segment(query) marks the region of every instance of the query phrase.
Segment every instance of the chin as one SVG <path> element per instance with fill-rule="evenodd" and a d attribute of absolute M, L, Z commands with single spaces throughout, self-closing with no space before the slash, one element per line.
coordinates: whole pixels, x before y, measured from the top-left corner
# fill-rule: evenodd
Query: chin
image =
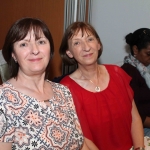
<path fill-rule="evenodd" d="M 30 69 L 31 72 L 36 72 L 34 73 L 38 72 L 41 73 L 45 72 L 45 69 L 47 68 L 33 68 L 35 69 Z"/>

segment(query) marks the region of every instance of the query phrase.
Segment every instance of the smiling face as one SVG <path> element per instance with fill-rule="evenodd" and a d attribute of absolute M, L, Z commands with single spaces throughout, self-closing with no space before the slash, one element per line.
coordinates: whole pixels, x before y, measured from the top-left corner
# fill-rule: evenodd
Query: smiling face
<path fill-rule="evenodd" d="M 72 37 L 68 40 L 68 45 L 69 49 L 66 52 L 69 57 L 72 58 L 74 57 L 75 59 L 78 63 L 79 64 L 85 65 L 89 65 L 94 63 L 97 62 L 98 56 L 98 51 L 100 50 L 101 46 L 99 42 L 95 36 L 89 32 L 89 33 L 85 31 L 82 32 L 80 29 L 78 33 L 77 33 Z"/>
<path fill-rule="evenodd" d="M 19 65 L 19 72 L 17 73 L 21 72 L 25 74 L 30 76 L 31 75 L 40 74 L 44 73 L 47 66 L 49 62 L 50 58 L 50 45 L 49 41 L 44 35 L 42 31 L 41 31 L 37 40 L 35 37 L 35 35 L 33 30 L 32 30 L 28 32 L 27 36 L 23 39 L 19 41 L 16 41 L 13 46 L 14 52 L 13 50 L 12 56 L 17 62 Z"/>
<path fill-rule="evenodd" d="M 146 66 L 148 66 L 150 63 L 150 45 L 148 45 L 147 48 L 144 48 L 139 51 L 136 46 L 134 48 L 133 46 L 133 51 L 136 58 L 137 59 L 143 64 Z"/>

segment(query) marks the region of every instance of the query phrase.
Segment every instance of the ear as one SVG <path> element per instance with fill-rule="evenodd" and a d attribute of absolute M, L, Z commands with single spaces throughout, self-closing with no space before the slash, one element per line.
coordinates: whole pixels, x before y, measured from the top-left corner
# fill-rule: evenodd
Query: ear
<path fill-rule="evenodd" d="M 136 45 L 135 45 L 132 47 L 134 55 L 137 55 L 138 53 L 138 49 Z"/>
<path fill-rule="evenodd" d="M 101 48 L 101 44 L 99 42 L 98 44 L 98 50 L 102 49 Z"/>
<path fill-rule="evenodd" d="M 73 58 L 73 57 L 72 53 L 68 50 L 67 49 L 66 54 L 67 54 L 69 58 Z"/>
<path fill-rule="evenodd" d="M 17 61 L 17 60 L 15 55 L 12 51 L 12 58 L 13 58 L 16 63 Z"/>

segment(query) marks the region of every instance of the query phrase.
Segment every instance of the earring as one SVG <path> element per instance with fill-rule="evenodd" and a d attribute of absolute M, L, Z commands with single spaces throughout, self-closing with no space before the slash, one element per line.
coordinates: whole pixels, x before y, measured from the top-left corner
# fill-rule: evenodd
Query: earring
<path fill-rule="evenodd" d="M 15 63 L 17 63 L 17 61 L 18 60 L 14 59 Z"/>

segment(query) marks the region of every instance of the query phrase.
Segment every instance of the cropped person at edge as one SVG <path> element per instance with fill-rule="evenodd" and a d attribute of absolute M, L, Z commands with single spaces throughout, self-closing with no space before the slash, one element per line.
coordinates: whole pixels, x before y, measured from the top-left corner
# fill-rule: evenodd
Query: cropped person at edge
<path fill-rule="evenodd" d="M 77 64 L 78 68 L 74 72 L 69 75 L 65 76 L 59 83 L 66 85 L 71 91 L 77 112 L 85 138 L 85 142 L 91 150 L 129 150 L 133 146 L 135 150 L 144 149 L 144 143 L 142 123 L 133 99 L 133 92 L 129 84 L 131 79 L 120 67 L 113 65 L 108 65 L 98 64 L 98 59 L 102 52 L 102 44 L 100 39 L 97 33 L 93 27 L 89 24 L 82 22 L 75 22 L 69 26 L 66 30 L 64 34 L 60 48 L 60 53 L 64 62 L 68 64 L 68 65 Z"/>
<path fill-rule="evenodd" d="M 144 130 L 144 135 L 150 137 L 150 29 L 146 28 L 142 28 L 138 29 L 132 33 L 127 34 L 125 38 L 126 42 L 129 46 L 130 47 L 130 51 L 129 55 L 124 58 L 124 63 L 121 67 L 125 70 L 128 75 L 132 77 L 130 84 L 134 92 L 134 98 L 137 108 L 142 119 Z"/>

